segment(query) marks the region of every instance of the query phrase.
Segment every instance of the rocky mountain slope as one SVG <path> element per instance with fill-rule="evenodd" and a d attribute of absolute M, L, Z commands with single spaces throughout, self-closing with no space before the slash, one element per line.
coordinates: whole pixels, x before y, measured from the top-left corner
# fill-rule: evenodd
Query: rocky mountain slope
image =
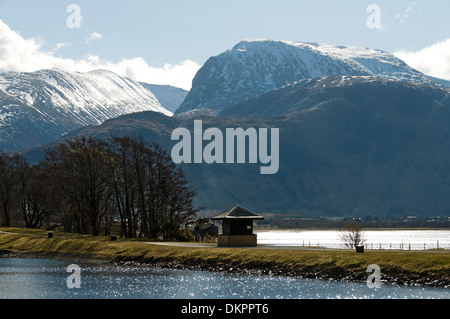
<path fill-rule="evenodd" d="M 177 141 L 171 141 L 171 133 L 177 128 L 186 128 L 193 134 L 194 119 L 203 120 L 203 131 L 211 127 L 218 128 L 224 135 L 227 128 L 279 128 L 279 169 L 275 175 L 260 175 L 261 163 L 227 164 L 180 164 L 197 193 L 195 204 L 219 211 L 240 204 L 254 211 L 311 216 L 361 216 L 448 215 L 450 187 L 450 98 L 448 82 L 431 78 L 411 68 L 391 54 L 377 50 L 329 46 L 323 44 L 257 40 L 241 42 L 232 49 L 208 60 L 193 81 L 193 86 L 175 116 L 154 110 L 124 115 L 107 120 L 100 124 L 83 127 L 68 134 L 67 138 L 82 135 L 89 135 L 104 138 L 114 135 L 142 136 L 147 141 L 160 143 L 169 153 Z M 33 150 L 25 154 L 33 163 L 42 158 L 47 145 Z M 29 118 L 47 117 L 33 103 L 22 109 L 30 113 Z M 1 96 L 7 106 L 15 102 L 18 97 L 10 94 Z M 210 140 L 204 140 L 202 147 L 209 145 Z M 66 123 L 58 120 L 58 126 Z"/>
<path fill-rule="evenodd" d="M 176 113 L 180 113 L 202 108 L 221 109 L 257 96 L 263 93 L 300 80 L 331 75 L 376 76 L 415 82 L 448 89 L 448 81 L 431 78 L 412 68 L 393 55 L 383 51 L 365 48 L 334 46 L 324 44 L 266 40 L 247 40 L 239 43 L 231 49 L 217 56 L 210 58 L 198 72 L 193 81 L 192 89 Z"/>
<path fill-rule="evenodd" d="M 43 144 L 56 139 L 73 130 L 84 126 L 99 124 L 108 119 L 135 112 L 146 111 L 155 111 L 168 115 L 172 115 L 177 103 L 185 96 L 185 91 L 177 88 L 147 85 L 124 78 L 106 70 L 99 70 L 86 73 L 71 73 L 56 69 L 39 71 L 31 73 L 20 73 L 12 72 L 0 74 L 0 150 L 7 151 L 15 151 Z M 154 89 L 159 98 L 151 90 Z"/>
<path fill-rule="evenodd" d="M 220 211 L 237 203 L 259 212 L 313 216 L 416 215 L 432 215 L 447 214 L 450 209 L 448 198 L 450 191 L 450 96 L 445 90 L 417 83 L 374 77 L 330 76 L 301 81 L 267 93 L 255 98 L 230 107 L 217 116 L 202 116 L 204 131 L 209 127 L 216 127 L 225 133 L 226 128 L 280 128 L 279 172 L 272 175 L 260 175 L 260 164 L 181 164 L 191 183 L 197 190 L 196 204 Z M 110 134 L 119 135 L 139 134 L 147 141 L 156 141 L 170 151 L 177 141 L 171 141 L 170 135 L 175 128 L 184 127 L 193 132 L 193 118 L 182 116 L 168 117 L 160 113 L 144 112 L 106 121 L 102 125 L 85 128 L 72 135 L 91 135 L 106 139 Z M 27 155 L 36 159 L 44 153 L 40 150 Z M 203 147 L 209 143 L 204 140 Z"/>

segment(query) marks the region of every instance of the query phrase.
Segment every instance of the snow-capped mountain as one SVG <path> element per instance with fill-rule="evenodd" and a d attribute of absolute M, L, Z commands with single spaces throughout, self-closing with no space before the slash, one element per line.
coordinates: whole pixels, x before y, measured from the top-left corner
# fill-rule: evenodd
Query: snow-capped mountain
<path fill-rule="evenodd" d="M 54 140 L 75 129 L 88 125 L 99 124 L 108 119 L 136 112 L 147 111 L 155 111 L 171 116 L 176 108 L 176 104 L 186 91 L 168 87 L 155 89 L 162 102 L 151 91 L 152 87 L 120 76 L 110 71 L 100 70 L 85 73 L 67 72 L 57 69 L 53 69 L 27 73 L 11 72 L 0 74 L 0 150 L 7 151 L 14 151 L 42 144 Z M 170 105 L 171 110 L 166 109 L 163 105 Z"/>
<path fill-rule="evenodd" d="M 168 85 L 159 85 L 143 83 L 141 82 L 140 84 L 154 94 L 162 106 L 169 111 L 173 113 L 178 109 L 186 97 L 189 92 L 184 89 Z"/>
<path fill-rule="evenodd" d="M 65 137 L 92 136 L 103 139 L 112 136 L 141 136 L 145 141 L 157 143 L 169 152 L 177 142 L 171 139 L 172 130 L 183 126 L 193 132 L 193 118 L 201 118 L 203 127 L 214 127 L 223 132 L 228 128 L 279 128 L 279 171 L 272 175 L 260 175 L 260 165 L 246 164 L 180 164 L 190 183 L 196 190 L 196 205 L 216 209 L 242 202 L 256 210 L 308 216 L 389 215 L 444 215 L 449 211 L 450 175 L 450 93 L 443 83 L 438 83 L 409 67 L 391 55 L 377 50 L 340 48 L 310 44 L 299 54 L 296 46 L 284 43 L 250 43 L 266 48 L 247 52 L 239 51 L 223 54 L 234 56 L 244 55 L 240 59 L 224 58 L 216 66 L 215 72 L 210 61 L 199 73 L 194 83 L 199 105 L 221 98 L 230 105 L 225 108 L 197 108 L 172 116 L 150 111 L 125 115 L 73 131 Z M 40 113 L 29 104 L 23 103 L 22 115 L 27 113 L 28 122 L 21 121 L 22 133 L 29 127 L 35 132 L 50 132 L 36 126 L 45 122 L 47 113 Z M 34 163 L 43 157 L 50 144 L 25 152 L 26 157 Z M 1 104 L 19 103 L 18 98 L 3 94 Z M 59 120 L 45 128 L 65 124 Z M 320 75 L 339 72 L 355 74 Z M 232 102 L 240 99 L 246 99 L 238 104 Z M 250 150 L 250 145 L 246 145 L 246 155 Z M 240 50 L 249 47 L 243 44 Z M 294 80 L 298 76 L 306 79 Z"/>
<path fill-rule="evenodd" d="M 204 129 L 214 127 L 225 133 L 227 128 L 279 128 L 279 171 L 273 175 L 260 175 L 260 164 L 180 164 L 190 183 L 196 190 L 196 205 L 218 210 L 242 201 L 257 211 L 308 216 L 354 216 L 377 215 L 381 216 L 428 215 L 432 216 L 449 214 L 450 208 L 448 197 L 450 190 L 450 92 L 422 84 L 371 76 L 337 76 L 312 78 L 296 82 L 227 108 L 213 116 L 200 115 Z M 169 151 L 179 141 L 172 141 L 171 134 L 176 127 L 183 127 L 193 131 L 193 114 L 168 117 L 160 113 L 144 112 L 111 119 L 98 126 L 84 127 L 69 136 L 93 136 L 106 139 L 111 135 L 138 135 L 148 142 L 156 142 Z M 45 147 L 26 154 L 35 161 L 44 153 Z M 246 155 L 251 150 L 247 142 Z"/>
<path fill-rule="evenodd" d="M 247 40 L 239 43 L 231 49 L 215 57 L 211 57 L 199 71 L 193 81 L 192 89 L 176 113 L 180 113 L 200 108 L 222 109 L 269 91 L 299 80 L 332 75 L 369 76 L 377 76 L 422 83 L 442 88 L 449 90 L 450 82 L 429 77 L 410 67 L 392 54 L 379 50 L 364 48 L 353 47 L 333 46 L 325 44 L 264 40 Z"/>

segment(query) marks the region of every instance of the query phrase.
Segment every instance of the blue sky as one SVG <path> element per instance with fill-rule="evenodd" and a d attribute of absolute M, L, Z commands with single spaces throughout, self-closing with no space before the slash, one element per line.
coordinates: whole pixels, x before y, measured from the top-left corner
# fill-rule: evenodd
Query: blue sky
<path fill-rule="evenodd" d="M 226 1 L 206 0 L 179 1 L 175 0 L 83 1 L 50 1 L 0 0 L 0 60 L 7 55 L 6 39 L 11 43 L 20 42 L 19 37 L 27 41 L 32 50 L 51 55 L 52 60 L 63 58 L 66 64 L 74 60 L 82 72 L 91 64 L 110 68 L 119 73 L 129 72 L 130 77 L 144 77 L 143 72 L 154 72 L 161 82 L 171 82 L 178 86 L 185 86 L 194 73 L 210 56 L 219 54 L 232 47 L 241 40 L 252 38 L 264 38 L 282 40 L 320 42 L 337 45 L 360 46 L 380 49 L 392 52 L 402 52 L 404 57 L 417 64 L 412 66 L 433 69 L 426 65 L 428 58 L 419 55 L 423 49 L 439 44 L 430 54 L 444 54 L 443 50 L 450 47 L 450 37 L 449 0 L 370 0 L 314 0 L 307 1 L 297 0 L 230 0 Z M 69 4 L 78 4 L 82 18 L 80 28 L 68 28 L 66 21 L 71 14 L 66 11 Z M 381 28 L 369 28 L 366 21 L 370 15 L 367 11 L 368 4 L 376 4 L 380 9 Z M 37 60 L 47 61 L 42 55 L 31 62 L 33 55 L 28 53 L 22 65 L 37 68 Z M 184 84 L 173 82 L 171 78 L 177 77 L 185 71 Z M 10 63 L 0 67 L 0 71 L 4 72 L 6 68 L 21 68 Z M 442 57 L 446 62 L 450 55 Z M 152 76 L 148 75 L 148 80 L 153 80 Z M 42 67 L 48 67 L 50 61 Z"/>

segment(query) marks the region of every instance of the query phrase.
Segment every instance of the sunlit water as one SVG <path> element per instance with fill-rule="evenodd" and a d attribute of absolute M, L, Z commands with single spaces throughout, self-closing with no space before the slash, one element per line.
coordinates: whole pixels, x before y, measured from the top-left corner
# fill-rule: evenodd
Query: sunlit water
<path fill-rule="evenodd" d="M 199 271 L 160 269 L 151 267 L 139 268 L 109 265 L 79 264 L 81 268 L 80 279 L 80 288 L 68 288 L 67 279 L 72 273 L 67 273 L 67 267 L 74 262 L 62 260 L 32 259 L 4 258 L 0 260 L 0 299 L 99 299 L 242 299 L 348 299 L 352 298 L 365 299 L 450 299 L 450 291 L 446 288 L 430 288 L 384 285 L 377 289 L 371 289 L 364 283 L 351 283 L 273 276 L 244 275 Z"/>
<path fill-rule="evenodd" d="M 438 248 L 443 249 L 450 249 L 450 230 L 362 230 L 366 241 L 365 245 L 366 249 L 391 249 L 414 250 L 434 249 Z M 276 246 L 319 246 L 329 248 L 345 248 L 340 238 L 338 230 L 261 230 L 256 232 L 258 239 L 258 243 L 261 244 Z"/>

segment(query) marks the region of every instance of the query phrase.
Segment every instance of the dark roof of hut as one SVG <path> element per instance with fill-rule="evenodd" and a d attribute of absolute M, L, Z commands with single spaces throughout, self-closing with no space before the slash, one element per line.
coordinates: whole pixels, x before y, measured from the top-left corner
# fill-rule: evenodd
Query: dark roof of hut
<path fill-rule="evenodd" d="M 256 214 L 238 205 L 222 213 L 217 216 L 211 218 L 212 220 L 231 219 L 264 219 L 264 217 Z"/>

